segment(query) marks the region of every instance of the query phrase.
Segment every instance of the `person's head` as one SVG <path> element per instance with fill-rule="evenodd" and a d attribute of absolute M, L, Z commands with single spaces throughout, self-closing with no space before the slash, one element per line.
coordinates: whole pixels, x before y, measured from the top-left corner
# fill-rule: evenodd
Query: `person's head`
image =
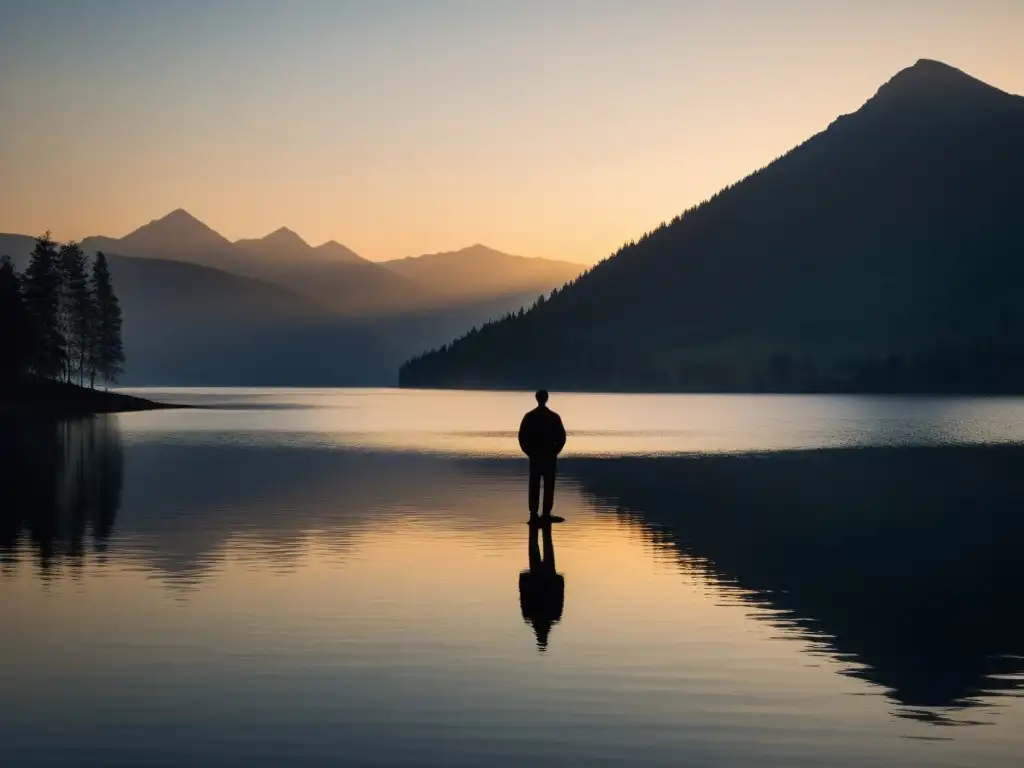
<path fill-rule="evenodd" d="M 541 389 L 536 392 L 535 396 L 537 401 L 539 405 L 544 406 L 547 402 L 549 397 L 549 393 L 545 389 Z"/>

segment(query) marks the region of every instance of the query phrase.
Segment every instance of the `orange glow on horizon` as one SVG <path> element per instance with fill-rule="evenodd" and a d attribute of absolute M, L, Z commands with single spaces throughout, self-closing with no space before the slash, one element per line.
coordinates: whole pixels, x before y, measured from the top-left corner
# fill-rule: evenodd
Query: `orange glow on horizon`
<path fill-rule="evenodd" d="M 867 100 L 883 82 L 921 57 L 940 59 L 1009 92 L 1024 93 L 1024 4 L 1011 0 L 935 4 L 903 0 L 866 7 L 793 1 L 782 4 L 651 4 L 640 11 L 628 2 L 579 7 L 498 9 L 437 3 L 400 14 L 369 6 L 343 12 L 340 5 L 305 15 L 228 3 L 188 10 L 150 6 L 110 17 L 97 5 L 67 11 L 82 16 L 52 30 L 27 5 L 0 27 L 0 98 L 6 109 L 0 132 L 0 175 L 12 181 L 0 188 L 0 232 L 36 234 L 50 228 L 59 240 L 99 234 L 118 237 L 181 206 L 232 240 L 259 237 L 285 224 L 314 245 L 334 239 L 375 260 L 451 250 L 479 242 L 510 253 L 590 264 L 780 155 Z M 199 28 L 209 31 L 185 54 L 175 35 Z M 54 36 L 46 48 L 30 45 L 37 27 Z M 114 51 L 96 29 L 126 42 Z"/>

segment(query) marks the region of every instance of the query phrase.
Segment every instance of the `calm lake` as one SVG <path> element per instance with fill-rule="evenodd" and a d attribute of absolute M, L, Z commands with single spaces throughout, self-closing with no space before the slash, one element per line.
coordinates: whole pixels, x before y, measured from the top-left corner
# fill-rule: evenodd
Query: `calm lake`
<path fill-rule="evenodd" d="M 551 396 L 569 431 L 554 510 L 567 519 L 542 537 L 526 525 L 526 474 L 514 435 L 531 394 L 341 390 L 149 390 L 131 392 L 203 408 L 124 415 L 56 425 L 0 425 L 0 765 L 13 766 L 316 765 L 1012 766 L 1024 755 L 1024 399 L 586 395 Z"/>

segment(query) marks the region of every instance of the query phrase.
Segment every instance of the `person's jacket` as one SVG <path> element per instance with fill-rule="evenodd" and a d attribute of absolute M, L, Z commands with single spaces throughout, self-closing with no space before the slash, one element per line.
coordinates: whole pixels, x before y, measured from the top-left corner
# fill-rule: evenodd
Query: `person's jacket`
<path fill-rule="evenodd" d="M 564 447 L 566 440 L 566 433 L 559 415 L 544 406 L 540 406 L 525 415 L 521 423 L 518 437 L 521 450 L 533 461 L 553 461 Z"/>

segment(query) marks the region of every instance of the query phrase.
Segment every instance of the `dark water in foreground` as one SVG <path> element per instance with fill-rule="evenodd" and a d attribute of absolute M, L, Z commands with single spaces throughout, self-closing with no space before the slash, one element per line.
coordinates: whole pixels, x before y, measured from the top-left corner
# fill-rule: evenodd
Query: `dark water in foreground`
<path fill-rule="evenodd" d="M 1024 578 L 1020 572 L 1024 490 L 1024 402 L 1012 400 L 580 396 L 554 397 L 571 433 L 555 510 L 568 519 L 546 540 L 529 541 L 522 462 L 514 457 L 514 429 L 529 397 L 505 394 L 215 390 L 165 393 L 164 398 L 218 404 L 213 409 L 129 415 L 42 428 L 0 428 L 0 765 L 850 765 L 1011 766 L 1024 754 Z"/>

